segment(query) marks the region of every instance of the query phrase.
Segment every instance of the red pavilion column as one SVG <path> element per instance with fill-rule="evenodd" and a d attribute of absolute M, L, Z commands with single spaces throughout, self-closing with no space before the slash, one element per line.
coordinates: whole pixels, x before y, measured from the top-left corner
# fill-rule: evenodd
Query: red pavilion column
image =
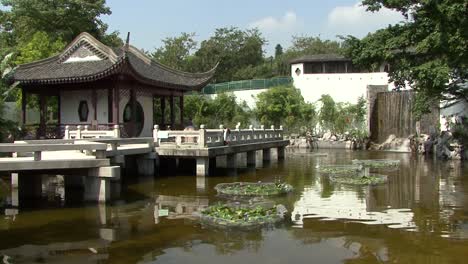
<path fill-rule="evenodd" d="M 47 99 L 45 95 L 40 94 L 39 96 L 40 118 L 40 122 L 39 129 L 37 137 L 40 138 L 45 138 L 46 136 L 46 128 L 47 108 Z"/>
<path fill-rule="evenodd" d="M 182 94 L 179 98 L 179 102 L 180 114 L 180 125 L 182 129 L 184 126 L 184 122 L 183 118 L 184 114 L 184 98 Z"/>
<path fill-rule="evenodd" d="M 175 120 L 174 105 L 174 97 L 172 94 L 170 97 L 170 115 L 171 129 L 174 129 Z"/>
<path fill-rule="evenodd" d="M 27 94 L 25 90 L 23 89 L 21 89 L 22 93 L 22 98 L 21 102 L 22 104 L 21 110 L 22 120 L 22 125 L 25 125 L 26 123 L 26 116 L 27 100 Z"/>

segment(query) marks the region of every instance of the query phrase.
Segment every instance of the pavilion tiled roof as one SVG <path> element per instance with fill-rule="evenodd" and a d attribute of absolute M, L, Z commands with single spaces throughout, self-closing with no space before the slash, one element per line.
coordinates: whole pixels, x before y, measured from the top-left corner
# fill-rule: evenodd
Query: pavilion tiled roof
<path fill-rule="evenodd" d="M 62 53 L 47 59 L 21 65 L 15 71 L 12 81 L 16 81 L 23 85 L 76 83 L 89 82 L 124 73 L 132 76 L 139 81 L 157 87 L 190 90 L 199 90 L 208 84 L 215 72 L 216 66 L 210 71 L 203 73 L 189 73 L 172 69 L 153 60 L 136 48 L 130 45 L 126 45 L 120 49 L 114 50 L 100 42 L 87 33 L 81 33 L 73 42 L 68 45 Z M 85 57 L 93 59 L 81 59 Z"/>

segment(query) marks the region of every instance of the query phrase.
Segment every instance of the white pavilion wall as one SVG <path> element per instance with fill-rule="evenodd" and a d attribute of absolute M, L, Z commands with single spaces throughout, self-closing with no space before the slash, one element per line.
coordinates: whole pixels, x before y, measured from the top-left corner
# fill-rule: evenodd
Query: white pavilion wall
<path fill-rule="evenodd" d="M 140 137 L 150 137 L 152 136 L 153 124 L 153 100 L 152 96 L 147 96 L 137 95 L 137 100 L 141 105 L 143 109 L 144 113 L 144 126 L 140 135 Z M 125 107 L 129 101 L 129 99 L 127 100 L 120 100 L 119 107 L 119 123 L 123 123 L 123 114 Z"/>
<path fill-rule="evenodd" d="M 91 124 L 94 116 L 94 111 L 92 101 L 92 92 L 89 90 L 72 90 L 70 91 L 62 91 L 60 95 L 61 99 L 61 122 L 64 124 L 83 124 Z M 97 91 L 97 117 L 98 123 L 103 124 L 108 124 L 108 99 L 107 90 L 102 89 Z M 83 122 L 80 122 L 78 111 L 79 105 L 82 100 L 87 102 L 89 111 L 87 120 Z"/>

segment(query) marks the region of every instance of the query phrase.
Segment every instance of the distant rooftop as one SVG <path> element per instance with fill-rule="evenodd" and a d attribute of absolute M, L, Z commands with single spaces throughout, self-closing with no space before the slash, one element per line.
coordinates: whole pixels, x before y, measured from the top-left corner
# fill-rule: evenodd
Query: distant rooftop
<path fill-rule="evenodd" d="M 290 61 L 290 64 L 304 63 L 309 62 L 344 62 L 351 61 L 351 59 L 349 59 L 341 55 L 335 54 L 316 54 L 312 55 L 305 55 Z"/>

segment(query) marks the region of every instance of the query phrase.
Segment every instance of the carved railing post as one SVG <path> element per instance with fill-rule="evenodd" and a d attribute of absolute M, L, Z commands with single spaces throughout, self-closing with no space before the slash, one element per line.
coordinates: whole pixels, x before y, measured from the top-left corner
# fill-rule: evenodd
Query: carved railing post
<path fill-rule="evenodd" d="M 65 126 L 64 139 L 70 139 L 70 131 L 69 129 L 71 128 L 67 125 Z"/>
<path fill-rule="evenodd" d="M 254 135 L 255 131 L 254 133 L 254 129 L 253 125 L 249 125 L 250 134 L 248 139 L 251 141 L 253 141 L 255 139 Z"/>
<path fill-rule="evenodd" d="M 199 133 L 199 137 L 198 142 L 199 147 L 204 148 L 206 147 L 206 140 L 207 140 L 206 136 L 206 132 L 205 125 L 200 125 Z"/>
<path fill-rule="evenodd" d="M 120 129 L 119 125 L 114 125 L 113 130 L 115 139 L 116 138 L 120 138 Z"/>
<path fill-rule="evenodd" d="M 82 137 L 81 133 L 82 129 L 82 127 L 83 126 L 79 125 L 77 127 L 76 135 L 75 139 L 81 139 Z"/>
<path fill-rule="evenodd" d="M 265 139 L 265 126 L 263 125 L 260 126 L 261 134 L 260 139 Z"/>
<path fill-rule="evenodd" d="M 159 147 L 159 142 L 158 135 L 159 129 L 159 125 L 154 125 L 153 132 L 153 140 L 156 147 Z"/>

